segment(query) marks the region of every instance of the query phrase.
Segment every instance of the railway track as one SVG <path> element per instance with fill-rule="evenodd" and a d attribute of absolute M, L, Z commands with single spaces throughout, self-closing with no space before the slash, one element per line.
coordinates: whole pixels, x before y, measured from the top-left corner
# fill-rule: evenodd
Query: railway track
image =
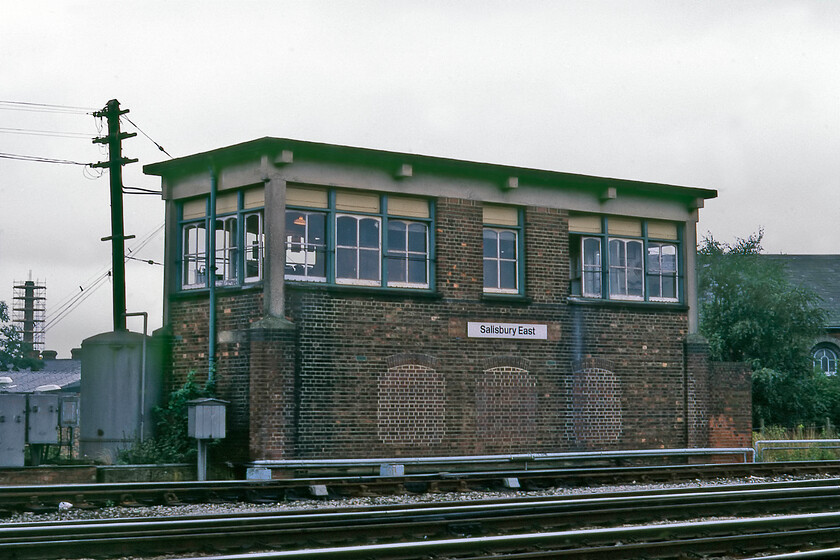
<path fill-rule="evenodd" d="M 61 502 L 69 502 L 82 509 L 116 505 L 132 506 L 151 505 L 174 505 L 208 502 L 237 502 L 270 503 L 313 497 L 344 497 L 436 492 L 481 491 L 510 487 L 528 490 L 538 490 L 547 488 L 635 482 L 677 482 L 695 479 L 792 476 L 840 474 L 840 461 L 814 461 L 779 463 L 742 463 L 722 464 L 549 469 L 418 474 L 396 477 L 368 476 L 347 476 L 289 479 L 266 481 L 241 481 L 49 485 L 0 487 L 0 516 L 16 511 L 44 512 L 55 511 Z"/>
<path fill-rule="evenodd" d="M 0 558 L 23 560 L 195 552 L 265 548 L 281 551 L 243 556 L 226 555 L 217 558 L 401 558 L 566 558 L 669 558 L 687 554 L 726 554 L 764 551 L 818 542 L 840 543 L 840 498 L 840 480 L 818 482 L 774 483 L 613 493 L 602 495 L 400 505 L 351 510 L 343 509 L 233 515 L 13 524 L 0 527 Z M 748 516 L 725 519 L 707 519 L 722 516 Z M 778 517 L 754 517 L 774 513 Z"/>

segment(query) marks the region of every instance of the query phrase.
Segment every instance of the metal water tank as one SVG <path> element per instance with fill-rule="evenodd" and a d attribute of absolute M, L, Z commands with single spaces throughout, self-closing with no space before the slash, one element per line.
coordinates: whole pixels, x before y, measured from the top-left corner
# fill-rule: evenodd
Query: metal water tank
<path fill-rule="evenodd" d="M 153 435 L 152 409 L 161 401 L 162 377 L 161 345 L 156 338 L 128 331 L 116 331 L 96 335 L 83 341 L 80 393 L 80 455 L 106 462 L 113 462 L 119 449 L 131 447 L 135 442 Z"/>

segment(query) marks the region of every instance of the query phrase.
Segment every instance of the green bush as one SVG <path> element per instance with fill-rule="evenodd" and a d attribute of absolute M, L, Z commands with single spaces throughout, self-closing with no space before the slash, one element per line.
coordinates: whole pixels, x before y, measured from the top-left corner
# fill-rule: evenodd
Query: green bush
<path fill-rule="evenodd" d="M 156 436 L 142 441 L 136 441 L 132 447 L 119 451 L 117 458 L 118 464 L 155 464 L 189 462 L 196 461 L 196 443 L 188 435 L 187 402 L 195 399 L 215 396 L 215 383 L 209 379 L 202 388 L 195 382 L 195 373 L 190 371 L 183 386 L 171 393 L 165 407 L 155 407 L 153 412 L 156 429 Z"/>

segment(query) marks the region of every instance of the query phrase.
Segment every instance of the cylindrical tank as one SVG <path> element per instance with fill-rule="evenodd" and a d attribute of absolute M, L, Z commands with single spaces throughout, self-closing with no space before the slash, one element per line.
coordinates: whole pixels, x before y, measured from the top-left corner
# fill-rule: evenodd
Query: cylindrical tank
<path fill-rule="evenodd" d="M 84 340 L 82 344 L 81 384 L 80 389 L 80 452 L 82 456 L 108 463 L 114 462 L 118 450 L 131 447 L 136 441 L 153 436 L 152 408 L 160 404 L 162 383 L 161 348 L 157 340 L 139 333 L 124 331 L 116 331 L 99 334 Z M 145 367 L 143 367 L 144 339 L 145 343 Z"/>

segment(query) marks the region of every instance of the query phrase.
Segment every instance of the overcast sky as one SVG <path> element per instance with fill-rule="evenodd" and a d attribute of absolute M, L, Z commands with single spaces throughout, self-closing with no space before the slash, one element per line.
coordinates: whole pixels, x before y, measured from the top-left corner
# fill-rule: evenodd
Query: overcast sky
<path fill-rule="evenodd" d="M 116 97 L 136 125 L 176 158 L 261 137 L 274 136 L 578 173 L 717 189 L 720 196 L 701 209 L 699 232 L 729 242 L 764 228 L 766 253 L 838 253 L 840 236 L 840 1 L 689 2 L 676 0 L 611 2 L 375 1 L 65 1 L 5 2 L 0 17 L 0 100 L 99 109 Z M 31 277 L 47 285 L 47 346 L 65 357 L 87 337 L 112 329 L 110 283 L 95 281 L 110 268 L 110 245 L 99 240 L 110 234 L 108 176 L 95 179 L 82 166 L 11 160 L 2 153 L 89 162 L 107 160 L 107 153 L 91 142 L 98 121 L 83 111 L 64 113 L 23 110 L 21 105 L 0 103 L 0 300 L 11 301 L 13 282 Z M 125 196 L 125 231 L 138 237 L 126 243 L 136 258 L 162 262 L 163 203 L 155 196 Z M 131 260 L 126 264 L 128 311 L 149 311 L 152 330 L 161 324 L 162 266 Z M 159 178 L 143 176 L 141 166 L 168 158 L 141 134 L 124 142 L 124 155 L 141 161 L 124 168 L 125 185 L 159 189 Z M 71 137 L 44 136 L 31 131 L 74 133 Z M 142 330 L 142 320 L 129 319 L 131 330 Z M 61 314 L 66 303 L 79 306 Z"/>

